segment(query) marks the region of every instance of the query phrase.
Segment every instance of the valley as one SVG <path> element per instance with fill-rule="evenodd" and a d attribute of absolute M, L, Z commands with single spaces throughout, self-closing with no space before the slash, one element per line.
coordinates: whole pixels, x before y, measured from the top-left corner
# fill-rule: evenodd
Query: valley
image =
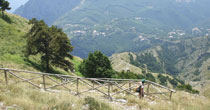
<path fill-rule="evenodd" d="M 68 34 L 72 41 L 72 44 L 75 45 L 75 49 L 73 52 L 74 55 L 79 56 L 83 58 L 87 57 L 88 53 L 96 50 L 100 50 L 107 55 L 110 56 L 114 53 L 126 52 L 127 51 L 136 52 L 143 51 L 150 48 L 157 44 L 153 44 L 153 41 L 161 43 L 166 40 L 175 41 L 177 40 L 203 36 L 209 34 L 209 25 L 208 20 L 210 17 L 207 13 L 208 13 L 208 0 L 202 0 L 198 2 L 198 0 L 192 1 L 186 1 L 165 0 L 157 2 L 156 0 L 142 0 L 140 1 L 136 0 L 128 1 L 124 0 L 108 1 L 105 2 L 96 0 L 77 1 L 71 0 L 69 2 L 63 1 L 63 4 L 67 4 L 60 9 L 49 9 L 49 13 L 47 12 L 41 12 L 35 8 L 29 6 L 30 3 L 35 5 L 40 1 L 32 2 L 32 0 L 24 6 L 16 10 L 15 14 L 20 15 L 29 19 L 35 17 L 39 19 L 43 19 L 47 21 L 48 25 L 56 25 L 63 28 L 64 32 Z M 65 10 L 58 14 L 53 10 Z M 71 2 L 72 5 L 68 8 L 64 8 Z M 30 11 L 34 10 L 36 12 L 31 15 Z M 75 10 L 73 9 L 77 7 L 81 7 Z M 53 6 L 56 4 L 47 4 Z M 54 19 L 50 16 L 57 17 Z M 22 9 L 29 10 L 27 12 Z M 107 42 L 111 42 L 108 45 Z M 47 16 L 43 15 L 50 14 Z"/>

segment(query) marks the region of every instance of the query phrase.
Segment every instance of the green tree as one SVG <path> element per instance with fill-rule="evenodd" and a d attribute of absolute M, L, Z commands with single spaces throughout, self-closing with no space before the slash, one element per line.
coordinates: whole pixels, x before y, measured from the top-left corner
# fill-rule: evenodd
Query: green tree
<path fill-rule="evenodd" d="M 69 53 L 73 50 L 73 46 L 72 48 L 70 41 L 65 33 L 62 32 L 62 29 L 60 29 L 54 26 L 48 27 L 43 20 L 39 21 L 34 18 L 28 22 L 33 25 L 30 31 L 26 34 L 27 40 L 27 45 L 26 54 L 27 56 L 40 54 L 42 63 L 46 69 L 46 72 L 50 72 L 50 65 L 52 65 L 65 69 L 66 71 L 70 69 L 73 69 L 71 62 L 67 59 L 65 58 L 69 58 L 71 59 L 73 58 L 71 54 Z"/>
<path fill-rule="evenodd" d="M 107 56 L 103 55 L 100 51 L 94 51 L 96 52 L 92 53 L 89 54 L 87 59 L 84 59 L 82 63 L 81 63 L 79 67 L 79 71 L 83 74 L 85 75 L 83 76 L 94 78 L 111 78 L 114 73 L 115 75 L 115 71 L 112 68 L 111 64 Z"/>
<path fill-rule="evenodd" d="M 0 9 L 2 13 L 3 17 L 4 15 L 4 11 L 6 10 L 10 10 L 11 8 L 9 6 L 10 3 L 9 2 L 4 0 L 0 0 Z"/>

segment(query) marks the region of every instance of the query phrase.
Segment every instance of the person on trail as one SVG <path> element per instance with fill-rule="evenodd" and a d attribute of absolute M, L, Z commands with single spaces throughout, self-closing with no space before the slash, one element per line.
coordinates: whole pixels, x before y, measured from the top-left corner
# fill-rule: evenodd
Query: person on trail
<path fill-rule="evenodd" d="M 139 98 L 145 97 L 144 96 L 144 86 L 145 80 L 144 79 L 140 82 L 139 83 Z"/>

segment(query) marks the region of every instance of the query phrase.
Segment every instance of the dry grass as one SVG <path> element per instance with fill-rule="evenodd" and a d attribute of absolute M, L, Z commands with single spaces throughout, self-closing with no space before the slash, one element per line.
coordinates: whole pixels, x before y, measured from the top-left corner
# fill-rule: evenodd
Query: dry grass
<path fill-rule="evenodd" d="M 128 97 L 127 95 L 126 99 L 128 100 L 128 104 L 133 105 L 137 104 L 139 109 L 139 110 L 143 109 L 158 110 L 209 110 L 210 106 L 210 99 L 207 98 L 202 96 L 190 94 L 185 92 L 179 91 L 178 92 L 174 94 L 172 100 L 159 100 L 161 99 L 150 100 L 146 98 L 142 99 L 139 99 L 135 97 L 131 96 Z"/>
<path fill-rule="evenodd" d="M 7 87 L 2 85 L 0 87 L 0 102 L 3 102 L 8 106 L 18 105 L 12 109 L 17 110 L 85 110 L 120 110 L 118 109 L 123 110 L 123 109 L 116 105 L 112 105 L 109 101 L 101 97 L 94 97 L 97 96 L 93 94 L 88 96 L 87 95 L 83 95 L 79 97 L 70 94 L 65 92 L 56 93 L 48 92 L 43 90 L 35 89 L 29 85 L 25 83 L 21 84 Z"/>
<path fill-rule="evenodd" d="M 210 88 L 208 88 L 203 91 L 203 95 L 209 98 L 210 98 Z"/>
<path fill-rule="evenodd" d="M 2 86 L 1 87 L 1 93 L 0 97 L 1 101 L 5 102 L 6 104 L 6 105 L 10 106 L 15 104 L 18 105 L 18 109 L 23 110 L 50 110 L 54 109 L 59 110 L 79 110 L 78 106 L 79 107 L 81 107 L 83 102 L 83 100 L 75 96 L 69 94 L 63 93 L 58 94 L 49 92 L 41 91 L 38 89 L 34 89 L 29 86 L 28 85 L 23 83 L 23 84 L 13 86 L 9 86 L 7 89 L 3 89 L 6 87 Z"/>

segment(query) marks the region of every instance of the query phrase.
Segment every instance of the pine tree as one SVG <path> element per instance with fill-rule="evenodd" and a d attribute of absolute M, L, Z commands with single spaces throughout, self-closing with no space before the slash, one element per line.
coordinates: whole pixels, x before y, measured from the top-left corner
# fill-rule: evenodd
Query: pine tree
<path fill-rule="evenodd" d="M 98 78 L 102 78 L 106 77 L 107 78 L 111 78 L 113 74 L 114 76 L 115 71 L 113 70 L 110 62 L 107 56 L 103 55 L 100 51 L 94 51 L 96 52 L 92 53 L 89 54 L 87 59 L 84 59 L 82 63 L 81 63 L 79 67 L 79 71 L 87 77 Z"/>
<path fill-rule="evenodd" d="M 65 33 L 62 32 L 62 29 L 60 29 L 54 26 L 48 27 L 46 23 L 42 20 L 39 21 L 34 18 L 28 22 L 33 25 L 30 31 L 26 34 L 27 40 L 27 47 L 26 54 L 27 56 L 41 54 L 41 59 L 42 63 L 46 69 L 46 72 L 50 72 L 50 65 L 52 65 L 65 69 L 66 71 L 70 69 L 72 70 L 73 69 L 72 64 L 67 58 L 73 59 L 71 58 L 73 58 L 71 54 L 69 53 L 73 50 L 73 46 L 72 48 L 70 41 Z"/>
<path fill-rule="evenodd" d="M 4 0 L 0 0 L 0 9 L 2 13 L 2 14 L 4 18 L 4 11 L 6 10 L 10 10 L 11 8 L 9 6 L 10 3 L 9 2 Z"/>

